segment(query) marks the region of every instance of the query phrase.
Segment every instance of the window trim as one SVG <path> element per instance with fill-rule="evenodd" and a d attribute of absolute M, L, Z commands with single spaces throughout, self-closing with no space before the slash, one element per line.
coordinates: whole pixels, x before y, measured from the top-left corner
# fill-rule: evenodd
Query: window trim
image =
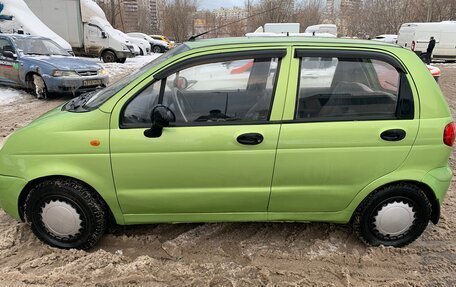
<path fill-rule="evenodd" d="M 412 87 L 406 75 L 408 74 L 406 70 L 400 62 L 392 56 L 380 52 L 364 51 L 331 50 L 295 49 L 295 56 L 299 61 L 299 67 L 297 83 L 297 94 L 295 97 L 295 107 L 293 115 L 293 120 L 284 121 L 284 123 L 312 123 L 335 122 L 371 121 L 394 120 L 413 120 L 415 117 L 415 113 L 414 106 L 415 104 Z M 297 118 L 298 105 L 301 88 L 302 58 L 307 57 L 322 58 L 344 58 L 365 59 L 381 61 L 391 65 L 398 71 L 400 78 L 400 84 L 398 92 L 397 103 L 394 116 L 370 116 L 360 117 L 356 119 L 352 117 L 304 118 Z M 400 107 L 405 99 L 411 99 L 412 107 L 409 114 L 400 114 Z"/>
<path fill-rule="evenodd" d="M 331 58 L 335 57 L 342 58 L 346 58 L 367 59 L 376 60 L 385 62 L 397 69 L 399 73 L 408 74 L 407 70 L 404 67 L 397 59 L 390 55 L 384 53 L 371 51 L 365 51 L 343 50 L 325 50 L 303 49 L 295 49 L 295 58 L 314 57 Z"/>
<path fill-rule="evenodd" d="M 170 127 L 185 127 L 218 126 L 244 125 L 267 124 L 277 124 L 277 122 L 271 122 L 270 119 L 274 102 L 283 59 L 287 53 L 286 49 L 282 49 L 255 50 L 232 52 L 218 53 L 200 56 L 184 60 L 174 64 L 162 70 L 153 76 L 153 78 L 151 82 L 143 87 L 126 101 L 121 108 L 119 115 L 119 129 L 137 129 L 150 128 L 150 124 L 147 125 L 139 123 L 133 124 L 126 124 L 122 123 L 123 114 L 130 103 L 145 90 L 152 85 L 160 82 L 160 88 L 158 105 L 163 102 L 165 86 L 168 77 L 179 71 L 196 66 L 213 63 L 232 60 L 237 60 L 270 58 L 272 64 L 272 59 L 276 58 L 278 59 L 277 68 L 275 75 L 274 84 L 272 92 L 271 101 L 267 120 L 257 121 L 209 122 L 174 123 L 170 123 Z"/>

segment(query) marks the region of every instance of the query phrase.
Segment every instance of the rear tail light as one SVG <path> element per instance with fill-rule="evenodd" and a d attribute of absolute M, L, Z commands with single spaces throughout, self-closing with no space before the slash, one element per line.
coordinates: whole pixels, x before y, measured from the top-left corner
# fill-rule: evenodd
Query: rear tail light
<path fill-rule="evenodd" d="M 455 123 L 452 122 L 445 126 L 443 138 L 444 143 L 448 146 L 452 147 L 455 141 L 456 131 L 456 127 Z"/>

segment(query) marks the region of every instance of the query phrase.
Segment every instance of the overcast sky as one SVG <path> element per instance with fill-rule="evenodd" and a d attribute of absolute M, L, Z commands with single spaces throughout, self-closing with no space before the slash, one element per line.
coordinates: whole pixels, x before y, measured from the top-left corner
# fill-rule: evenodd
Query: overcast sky
<path fill-rule="evenodd" d="M 214 9 L 222 7 L 231 7 L 236 6 L 243 7 L 245 1 L 243 0 L 200 0 L 199 3 L 199 8 L 202 9 Z"/>

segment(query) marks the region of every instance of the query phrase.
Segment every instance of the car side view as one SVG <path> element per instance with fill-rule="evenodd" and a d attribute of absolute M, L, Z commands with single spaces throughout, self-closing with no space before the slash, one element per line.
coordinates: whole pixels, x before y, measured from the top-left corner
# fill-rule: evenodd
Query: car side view
<path fill-rule="evenodd" d="M 47 98 L 50 93 L 55 93 L 77 95 L 105 87 L 108 83 L 109 79 L 108 73 L 99 65 L 91 61 L 75 57 L 71 55 L 56 43 L 48 38 L 16 34 L 12 35 L 6 34 L 0 34 L 0 84 L 5 85 L 24 88 L 29 90 L 40 99 Z"/>
<path fill-rule="evenodd" d="M 54 247 L 88 249 L 95 245 L 110 224 L 128 225 L 152 223 L 266 221 L 329 222 L 351 225 L 361 240 L 368 244 L 401 247 L 414 241 L 423 233 L 429 222 L 438 223 L 442 203 L 452 178 L 448 160 L 455 137 L 455 128 L 449 108 L 438 85 L 426 67 L 413 52 L 395 45 L 351 39 L 285 37 L 246 37 L 190 41 L 171 50 L 130 76 L 102 90 L 83 95 L 53 110 L 9 136 L 0 149 L 0 206 L 13 217 L 28 223 L 38 238 Z"/>

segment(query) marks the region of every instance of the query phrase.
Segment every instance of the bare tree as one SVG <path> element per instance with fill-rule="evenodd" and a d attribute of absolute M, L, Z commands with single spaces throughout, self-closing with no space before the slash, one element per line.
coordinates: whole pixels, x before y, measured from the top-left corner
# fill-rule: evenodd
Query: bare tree
<path fill-rule="evenodd" d="M 194 31 L 194 27 L 195 15 L 197 8 L 197 1 L 193 0 L 166 0 L 164 4 L 162 16 L 163 32 L 165 35 L 169 35 L 177 41 L 181 42 L 187 40 Z"/>
<path fill-rule="evenodd" d="M 299 23 L 300 23 L 301 29 L 304 29 L 309 26 L 319 24 L 323 21 L 323 6 L 321 0 L 304 0 L 299 2 L 295 5 L 293 21 Z"/>
<path fill-rule="evenodd" d="M 294 7 L 295 0 L 263 0 L 254 3 L 248 2 L 249 5 L 252 5 L 250 14 L 265 12 L 255 17 L 250 19 L 249 26 L 258 27 L 262 26 L 267 23 L 282 23 L 289 22 L 293 21 Z"/>

